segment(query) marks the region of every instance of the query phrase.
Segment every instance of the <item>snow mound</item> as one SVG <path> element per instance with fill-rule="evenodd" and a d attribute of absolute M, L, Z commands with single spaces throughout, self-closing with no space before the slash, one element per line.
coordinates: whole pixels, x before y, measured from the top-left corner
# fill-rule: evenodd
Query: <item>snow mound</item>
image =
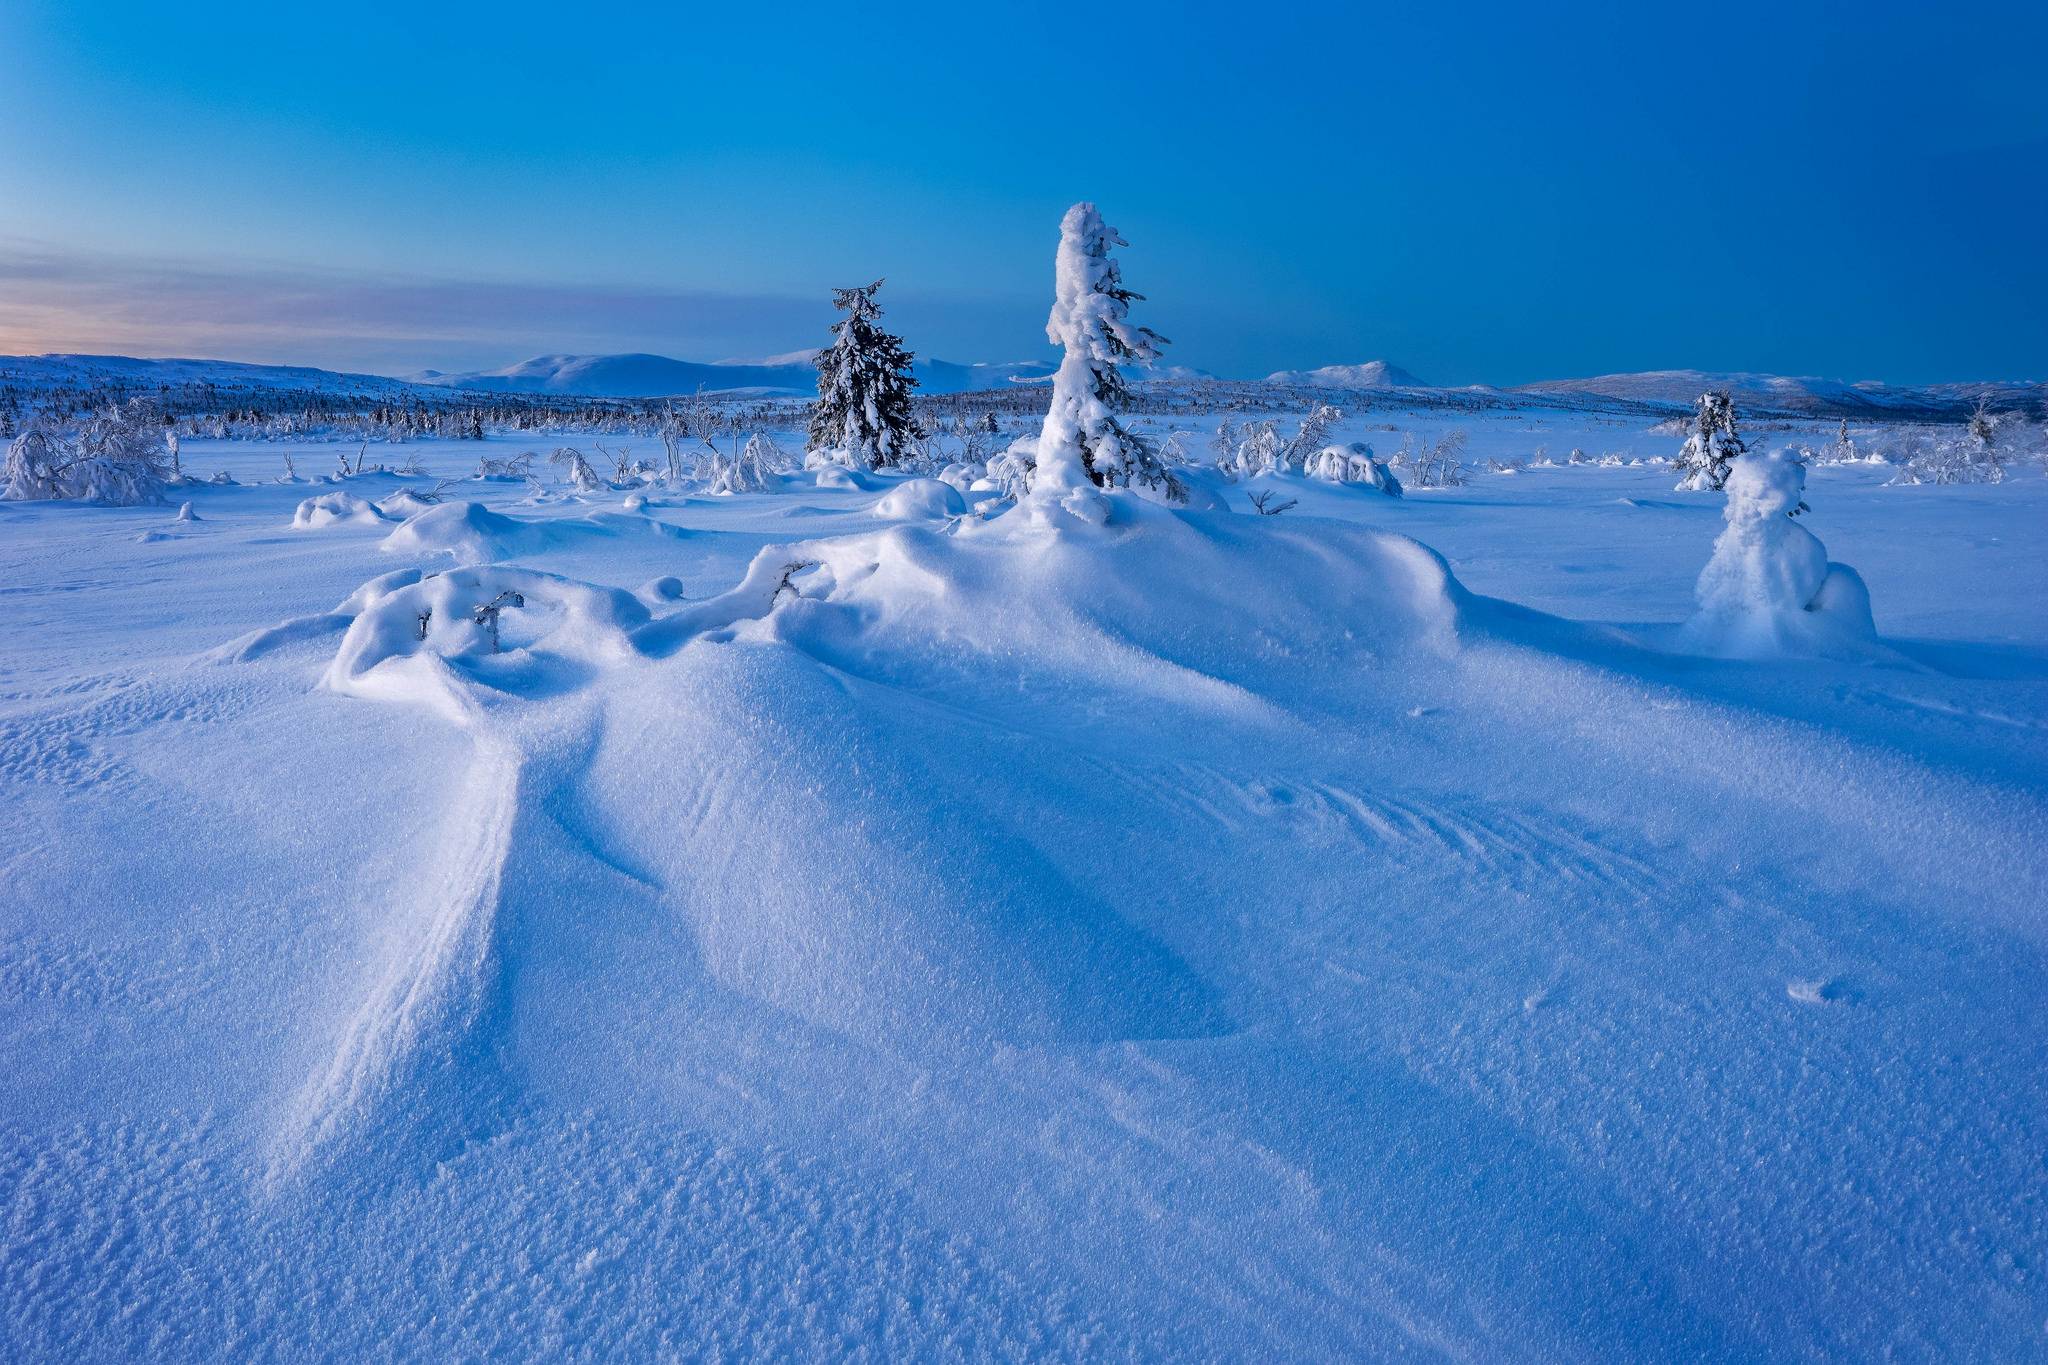
<path fill-rule="evenodd" d="M 1802 502 L 1806 468 L 1793 452 L 1747 454 L 1734 460 L 1726 481 L 1725 527 L 1695 588 L 1699 609 L 1680 636 L 1689 648 L 1714 656 L 1752 659 L 1801 656 L 1868 657 L 1880 653 L 1866 587 L 1853 569 L 1828 561 L 1823 543 L 1791 516 Z"/>
<path fill-rule="evenodd" d="M 815 486 L 820 489 L 863 491 L 870 489 L 872 485 L 861 473 L 841 464 L 827 462 L 816 469 Z"/>
<path fill-rule="evenodd" d="M 400 489 L 375 503 L 378 510 L 392 519 L 402 521 L 440 505 L 437 501 L 422 497 L 408 489 Z"/>
<path fill-rule="evenodd" d="M 537 551 L 549 539 L 541 526 L 497 513 L 479 503 L 463 501 L 437 504 L 403 522 L 381 544 L 387 552 L 420 555 L 447 553 L 463 564 L 482 564 Z"/>
<path fill-rule="evenodd" d="M 901 483 L 877 501 L 872 510 L 876 516 L 891 520 L 938 520 L 966 514 L 966 503 L 959 490 L 940 479 L 914 478 Z"/>
<path fill-rule="evenodd" d="M 345 492 L 333 492 L 306 499 L 300 502 L 295 510 L 292 522 L 293 529 L 318 529 L 340 524 L 375 526 L 385 524 L 389 519 L 374 506 L 353 494 Z"/>
<path fill-rule="evenodd" d="M 530 569 L 494 565 L 462 568 L 422 578 L 389 575 L 368 585 L 343 606 L 355 613 L 323 682 L 330 689 L 348 694 L 418 700 L 443 706 L 466 718 L 465 692 L 448 673 L 446 661 L 497 658 L 514 651 L 528 661 L 541 654 L 569 654 L 581 659 L 619 658 L 628 652 L 625 632 L 648 621 L 648 608 L 633 594 Z"/>

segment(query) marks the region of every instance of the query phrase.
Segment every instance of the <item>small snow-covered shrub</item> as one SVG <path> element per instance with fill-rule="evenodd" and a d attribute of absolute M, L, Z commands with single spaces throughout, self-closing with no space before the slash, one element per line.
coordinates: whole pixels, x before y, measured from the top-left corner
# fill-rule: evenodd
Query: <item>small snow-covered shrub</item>
<path fill-rule="evenodd" d="M 523 481 L 531 477 L 535 453 L 528 451 L 514 456 L 499 458 L 480 456 L 475 477 L 479 479 Z"/>
<path fill-rule="evenodd" d="M 1695 588 L 1699 609 L 1681 636 L 1688 645 L 1708 654 L 1747 658 L 1805 654 L 1870 654 L 1877 646 L 1866 587 L 1852 569 L 1828 562 L 1822 542 L 1792 517 L 1803 508 L 1804 464 L 1789 450 L 1770 454 L 1744 454 L 1733 459 L 1724 480 L 1726 526 Z"/>
<path fill-rule="evenodd" d="M 987 461 L 985 481 L 1005 499 L 1019 500 L 1028 493 L 1036 466 L 1036 439 L 1024 436 Z"/>
<path fill-rule="evenodd" d="M 699 465 L 697 475 L 708 494 L 721 495 L 771 491 L 778 486 L 779 476 L 788 464 L 772 440 L 763 433 L 753 433 L 738 454 L 727 455 L 714 449 Z"/>
<path fill-rule="evenodd" d="M 566 446 L 557 448 L 549 457 L 549 463 L 563 467 L 570 483 L 579 493 L 593 493 L 603 488 L 603 483 L 596 471 L 578 449 Z"/>
<path fill-rule="evenodd" d="M 1411 485 L 1420 488 L 1438 488 L 1460 486 L 1467 482 L 1462 456 L 1468 438 L 1464 430 L 1454 430 L 1445 434 L 1425 448 L 1418 449 L 1404 442 L 1403 450 L 1413 471 Z"/>
<path fill-rule="evenodd" d="M 1309 477 L 1365 487 L 1396 497 L 1402 494 L 1402 485 L 1387 464 L 1377 459 L 1370 445 L 1355 442 L 1342 445 L 1328 445 L 1308 459 L 1304 471 Z"/>
<path fill-rule="evenodd" d="M 1995 429 L 1974 424 L 1962 435 L 1939 435 L 1917 434 L 1907 439 L 1896 456 L 1900 468 L 1888 482 L 1906 485 L 2000 483 L 2006 478 L 2010 452 L 2001 445 Z"/>

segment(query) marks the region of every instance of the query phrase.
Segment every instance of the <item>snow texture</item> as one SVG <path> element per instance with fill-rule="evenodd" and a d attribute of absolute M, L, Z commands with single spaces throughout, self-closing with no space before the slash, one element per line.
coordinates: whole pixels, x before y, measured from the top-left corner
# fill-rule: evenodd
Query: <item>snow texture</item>
<path fill-rule="evenodd" d="M 1100 531 L 998 499 L 885 474 L 619 505 L 477 479 L 478 442 L 422 442 L 404 452 L 458 492 L 406 519 L 284 531 L 308 491 L 372 504 L 418 482 L 369 473 L 323 489 L 271 482 L 286 455 L 327 468 L 321 448 L 186 439 L 183 461 L 240 480 L 180 487 L 192 509 L 0 503 L 0 1349 L 9 1360 L 635 1358 L 954 1359 L 2035 1359 L 2043 1342 L 2048 891 L 2048 480 L 1887 487 L 1887 467 L 1735 461 L 1725 501 L 1669 491 L 1670 433 L 1536 406 L 1499 417 L 1388 403 L 1339 421 L 1313 453 L 1469 431 L 1471 458 L 1526 465 L 1412 498 L 1278 468 L 1248 484 L 1190 467 L 1188 505 L 1100 487 Z M 1855 580 L 1830 569 L 1813 531 L 1867 575 L 1879 636 Z M 1252 488 L 1297 505 L 1252 516 Z"/>

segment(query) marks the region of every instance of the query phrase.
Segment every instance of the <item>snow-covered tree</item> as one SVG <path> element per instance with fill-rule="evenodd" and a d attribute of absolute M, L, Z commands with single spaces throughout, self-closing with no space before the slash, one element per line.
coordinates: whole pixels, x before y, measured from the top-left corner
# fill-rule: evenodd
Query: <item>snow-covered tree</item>
<path fill-rule="evenodd" d="M 0 470 L 0 496 L 9 499 L 64 499 L 114 505 L 160 502 L 171 472 L 170 453 L 164 442 L 162 422 L 152 404 L 139 399 L 121 405 L 111 404 L 87 417 L 68 443 L 36 424 L 11 442 L 4 470 Z"/>
<path fill-rule="evenodd" d="M 1249 423 L 1242 428 L 1241 439 L 1226 472 L 1231 478 L 1248 478 L 1275 472 L 1281 468 L 1284 445 L 1271 418 Z"/>
<path fill-rule="evenodd" d="M 843 452 L 846 459 L 864 469 L 901 462 L 910 442 L 922 434 L 911 409 L 911 390 L 917 382 L 910 372 L 912 357 L 899 338 L 883 330 L 878 322 L 881 311 L 874 297 L 884 281 L 878 280 L 868 286 L 834 291 L 834 305 L 847 315 L 834 325 L 835 342 L 817 357 L 819 396 L 809 422 L 809 445 L 812 451 Z"/>
<path fill-rule="evenodd" d="M 1287 443 L 1280 456 L 1281 464 L 1289 470 L 1304 471 L 1310 459 L 1328 445 L 1328 436 L 1331 429 L 1342 417 L 1342 411 L 1333 405 L 1319 403 L 1301 422 L 1297 432 Z"/>
<path fill-rule="evenodd" d="M 1968 431 L 1970 439 L 1980 447 L 1988 450 L 1996 443 L 1998 422 L 1990 411 L 1988 403 L 1979 399 L 1968 420 Z"/>
<path fill-rule="evenodd" d="M 771 491 L 786 463 L 781 452 L 766 434 L 752 433 L 739 453 L 730 456 L 715 450 L 698 470 L 706 492 L 716 495 Z"/>
<path fill-rule="evenodd" d="M 1748 657 L 1867 648 L 1876 644 L 1867 590 L 1852 569 L 1828 562 L 1823 543 L 1791 518 L 1804 508 L 1805 463 L 1790 449 L 1772 453 L 1746 453 L 1733 461 L 1723 482 L 1725 527 L 1695 588 L 1700 611 L 1687 623 L 1682 636 L 1690 646 L 1714 654 Z"/>
<path fill-rule="evenodd" d="M 40 426 L 32 424 L 10 441 L 4 467 L 0 472 L 0 499 L 15 501 L 51 500 L 67 497 L 62 470 L 69 456 L 61 443 Z"/>
<path fill-rule="evenodd" d="M 1727 392 L 1709 392 L 1699 397 L 1685 443 L 1672 468 L 1684 475 L 1676 486 L 1678 491 L 1719 491 L 1723 489 L 1731 462 L 1747 452 L 1747 446 L 1737 432 L 1731 397 Z"/>
<path fill-rule="evenodd" d="M 1064 216 L 1056 259 L 1056 298 L 1047 324 L 1047 338 L 1065 351 L 1055 376 L 1051 401 L 1037 445 L 1031 495 L 1041 502 L 1064 503 L 1070 495 L 1091 487 L 1147 486 L 1175 501 L 1186 501 L 1187 489 L 1143 438 L 1122 425 L 1117 413 L 1130 397 L 1119 363 L 1156 361 L 1167 340 L 1129 320 L 1129 304 L 1143 297 L 1125 287 L 1111 248 L 1127 244 L 1090 203 L 1075 203 Z M 1075 510 L 1105 508 L 1082 498 L 1073 503 Z"/>
<path fill-rule="evenodd" d="M 599 491 L 603 486 L 603 481 L 578 448 L 564 446 L 556 449 L 549 457 L 549 463 L 563 466 L 570 482 L 579 492 L 589 493 Z"/>

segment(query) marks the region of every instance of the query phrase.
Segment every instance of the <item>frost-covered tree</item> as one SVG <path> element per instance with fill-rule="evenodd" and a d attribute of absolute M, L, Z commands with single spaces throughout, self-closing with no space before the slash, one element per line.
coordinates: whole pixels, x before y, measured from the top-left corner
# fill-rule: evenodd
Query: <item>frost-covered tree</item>
<path fill-rule="evenodd" d="M 15 501 L 51 500 L 65 497 L 63 469 L 69 454 L 60 442 L 40 426 L 32 424 L 10 441 L 4 467 L 0 472 L 0 499 Z"/>
<path fill-rule="evenodd" d="M 878 321 L 881 311 L 874 297 L 884 281 L 878 280 L 867 286 L 833 291 L 835 307 L 847 315 L 834 325 L 835 342 L 817 357 L 819 396 L 809 422 L 809 447 L 814 451 L 844 452 L 845 458 L 862 468 L 900 463 L 910 443 L 922 434 L 911 407 L 911 390 L 917 382 L 909 371 L 913 360 L 899 338 L 883 330 Z"/>
<path fill-rule="evenodd" d="M 1149 486 L 1173 501 L 1186 501 L 1187 489 L 1143 438 L 1122 425 L 1117 412 L 1129 401 L 1129 391 L 1118 365 L 1123 361 L 1148 362 L 1159 358 L 1167 339 L 1129 320 L 1129 304 L 1143 297 L 1126 288 L 1111 250 L 1126 243 L 1090 203 L 1075 203 L 1064 216 L 1056 259 L 1056 297 L 1047 325 L 1048 339 L 1065 350 L 1037 446 L 1032 497 L 1057 504 L 1085 487 Z"/>
<path fill-rule="evenodd" d="M 1727 392 L 1709 392 L 1699 397 L 1686 441 L 1672 467 L 1683 475 L 1676 487 L 1678 491 L 1722 491 L 1731 462 L 1747 452 L 1747 446 L 1737 432 L 1731 397 Z"/>
<path fill-rule="evenodd" d="M 160 502 L 171 471 L 169 450 L 164 443 L 162 423 L 151 403 L 138 399 L 121 405 L 111 404 L 87 417 L 68 443 L 37 424 L 11 442 L 4 470 L 0 470 L 0 496 L 9 499 L 63 499 L 111 505 L 129 505 Z"/>
<path fill-rule="evenodd" d="M 1271 418 L 1244 425 L 1241 431 L 1241 438 L 1225 474 L 1233 478 L 1248 478 L 1271 473 L 1281 468 L 1284 445 Z"/>
<path fill-rule="evenodd" d="M 1700 610 L 1686 625 L 1681 638 L 1703 652 L 1741 657 L 1764 657 L 1782 653 L 1865 651 L 1876 644 L 1867 589 L 1852 569 L 1828 562 L 1823 543 L 1792 518 L 1805 508 L 1803 493 L 1806 467 L 1795 451 L 1744 454 L 1733 462 L 1724 481 L 1726 525 L 1695 588 Z"/>
<path fill-rule="evenodd" d="M 599 491 L 604 484 L 595 470 L 577 448 L 564 446 L 556 449 L 549 457 L 549 463 L 563 466 L 571 484 L 580 492 L 589 493 Z"/>
<path fill-rule="evenodd" d="M 1968 420 L 1969 438 L 1981 448 L 1988 450 L 1996 443 L 1998 422 L 1991 413 L 1987 402 L 1980 400 L 1975 406 Z"/>
<path fill-rule="evenodd" d="M 1310 459 L 1327 446 L 1329 432 L 1342 417 L 1342 411 L 1333 405 L 1319 403 L 1301 422 L 1297 432 L 1287 443 L 1280 456 L 1282 466 L 1293 471 L 1305 471 Z"/>
<path fill-rule="evenodd" d="M 756 432 L 750 435 L 743 448 L 731 456 L 715 449 L 698 471 L 706 492 L 716 495 L 771 491 L 787 463 L 772 439 L 763 433 Z"/>

